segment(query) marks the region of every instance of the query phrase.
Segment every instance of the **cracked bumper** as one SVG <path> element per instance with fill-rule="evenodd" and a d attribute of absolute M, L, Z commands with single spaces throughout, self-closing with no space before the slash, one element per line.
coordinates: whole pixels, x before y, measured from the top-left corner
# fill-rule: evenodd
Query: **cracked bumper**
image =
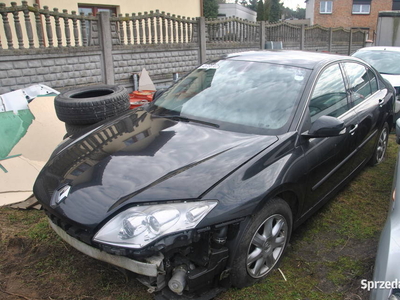
<path fill-rule="evenodd" d="M 66 242 L 73 247 L 79 251 L 91 257 L 111 264 L 128 270 L 133 272 L 139 274 L 152 277 L 157 277 L 161 273 L 163 273 L 162 268 L 162 264 L 163 256 L 160 252 L 159 256 L 153 256 L 148 258 L 149 263 L 142 262 L 136 261 L 127 257 L 121 256 L 112 255 L 88 245 L 72 237 L 59 227 L 49 220 L 50 225 L 55 232 Z"/>

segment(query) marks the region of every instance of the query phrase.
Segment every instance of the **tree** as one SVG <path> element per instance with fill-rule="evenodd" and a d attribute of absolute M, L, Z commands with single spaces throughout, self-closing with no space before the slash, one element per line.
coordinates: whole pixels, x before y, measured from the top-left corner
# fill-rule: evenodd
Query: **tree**
<path fill-rule="evenodd" d="M 265 16 L 264 11 L 264 7 L 263 0 L 259 0 L 257 4 L 257 16 L 256 20 L 258 21 L 262 21 L 265 20 L 264 17 Z"/>
<path fill-rule="evenodd" d="M 271 6 L 271 0 L 265 0 L 264 7 L 264 20 L 268 21 L 270 16 Z"/>
<path fill-rule="evenodd" d="M 205 18 L 217 18 L 218 14 L 218 5 L 217 0 L 203 0 L 203 13 Z"/>
<path fill-rule="evenodd" d="M 284 19 L 305 19 L 305 9 L 298 6 L 295 11 L 288 7 L 283 7 L 281 12 L 284 16 Z"/>
<path fill-rule="evenodd" d="M 257 7 L 257 0 L 250 0 L 247 2 L 251 2 L 246 6 L 249 8 L 255 11 L 256 11 Z"/>
<path fill-rule="evenodd" d="M 298 19 L 305 19 L 305 15 L 306 9 L 304 8 L 297 7 L 296 11 L 295 12 L 294 17 Z"/>
<path fill-rule="evenodd" d="M 271 0 L 271 7 L 270 9 L 269 18 L 268 18 L 270 22 L 275 22 L 279 21 L 281 12 L 280 1 L 281 0 Z"/>

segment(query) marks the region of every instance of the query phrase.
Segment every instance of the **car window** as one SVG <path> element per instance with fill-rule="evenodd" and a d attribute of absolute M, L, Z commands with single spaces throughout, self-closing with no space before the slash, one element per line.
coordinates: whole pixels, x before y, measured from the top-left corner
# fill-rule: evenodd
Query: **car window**
<path fill-rule="evenodd" d="M 311 122 L 313 122 L 321 116 L 325 115 L 337 117 L 349 110 L 346 91 L 342 73 L 338 64 L 335 64 L 324 70 L 317 80 L 316 84 L 311 97 L 309 108 L 311 118 Z"/>
<path fill-rule="evenodd" d="M 383 50 L 368 50 L 363 51 L 358 51 L 352 55 L 365 61 L 371 65 L 379 72 L 383 74 L 400 75 L 400 64 L 398 63 L 400 60 L 400 52 L 391 51 Z"/>
<path fill-rule="evenodd" d="M 349 81 L 349 93 L 354 104 L 355 105 L 359 104 L 367 98 L 372 94 L 370 82 L 370 78 L 367 72 L 367 70 L 363 65 L 356 63 L 344 63 L 343 65 Z"/>
<path fill-rule="evenodd" d="M 308 69 L 269 63 L 233 60 L 222 60 L 202 65 L 169 89 L 156 100 L 155 105 L 157 109 L 155 113 L 160 115 L 165 114 L 171 114 L 185 116 L 218 124 L 221 129 L 244 132 L 274 134 L 276 130 L 285 131 L 290 124 L 310 73 Z"/>

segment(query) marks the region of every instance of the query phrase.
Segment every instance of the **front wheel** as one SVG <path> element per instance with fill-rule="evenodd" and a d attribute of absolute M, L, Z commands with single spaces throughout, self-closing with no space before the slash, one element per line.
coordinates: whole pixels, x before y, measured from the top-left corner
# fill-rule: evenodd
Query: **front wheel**
<path fill-rule="evenodd" d="M 255 283 L 261 279 L 266 277 L 279 262 L 283 253 L 286 248 L 290 238 L 292 226 L 292 213 L 288 204 L 283 200 L 279 198 L 274 198 L 267 202 L 265 206 L 255 215 L 247 227 L 244 234 L 241 239 L 236 257 L 234 261 L 232 273 L 232 284 L 237 287 L 241 288 Z"/>
<path fill-rule="evenodd" d="M 389 127 L 387 122 L 385 122 L 384 126 L 380 132 L 378 140 L 373 156 L 370 161 L 371 165 L 376 165 L 382 162 L 384 159 L 386 152 L 388 143 L 389 133 Z"/>

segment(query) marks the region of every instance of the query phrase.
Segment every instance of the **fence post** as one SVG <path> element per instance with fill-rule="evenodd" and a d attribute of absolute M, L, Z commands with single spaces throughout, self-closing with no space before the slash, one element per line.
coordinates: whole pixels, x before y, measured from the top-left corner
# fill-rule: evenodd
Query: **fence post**
<path fill-rule="evenodd" d="M 300 41 L 300 50 L 304 50 L 305 42 L 305 26 L 303 23 L 301 26 Z"/>
<path fill-rule="evenodd" d="M 332 47 L 333 33 L 333 28 L 331 28 L 333 27 L 329 28 L 328 41 L 328 52 L 331 52 L 332 51 Z"/>
<path fill-rule="evenodd" d="M 266 37 L 265 39 L 266 31 L 266 22 L 264 21 L 259 22 L 260 24 L 260 49 L 265 49 L 265 41 Z"/>
<path fill-rule="evenodd" d="M 199 46 L 199 63 L 202 64 L 206 62 L 207 61 L 206 50 L 206 28 L 205 19 L 204 17 L 200 17 L 198 20 L 198 26 Z"/>
<path fill-rule="evenodd" d="M 349 55 L 351 55 L 352 39 L 353 39 L 352 33 L 352 29 L 350 29 L 349 38 L 348 54 Z"/>
<path fill-rule="evenodd" d="M 102 76 L 104 84 L 111 84 L 111 85 L 115 83 L 114 68 L 113 64 L 112 47 L 112 40 L 111 29 L 110 16 L 109 12 L 100 12 L 99 15 L 100 35 L 99 33 L 100 44 L 102 56 Z"/>

